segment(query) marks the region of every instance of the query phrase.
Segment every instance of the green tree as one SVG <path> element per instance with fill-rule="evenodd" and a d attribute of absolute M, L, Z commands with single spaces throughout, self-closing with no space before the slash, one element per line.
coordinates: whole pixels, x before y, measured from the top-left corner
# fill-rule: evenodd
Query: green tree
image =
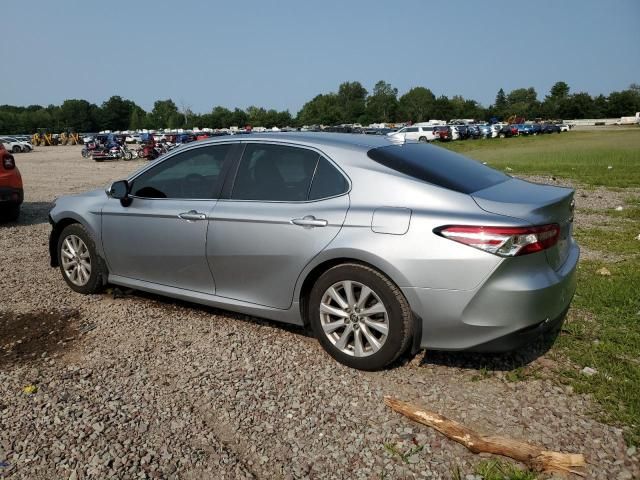
<path fill-rule="evenodd" d="M 60 118 L 63 125 L 63 128 L 78 132 L 88 132 L 95 131 L 97 128 L 95 115 L 96 107 L 85 100 L 71 99 L 64 101 L 60 107 Z"/>
<path fill-rule="evenodd" d="M 304 105 L 298 115 L 298 122 L 302 125 L 331 125 L 340 123 L 343 113 L 340 107 L 338 96 L 333 92 L 328 94 L 322 94 L 318 95 Z"/>
<path fill-rule="evenodd" d="M 112 96 L 102 104 L 99 114 L 99 128 L 102 130 L 109 130 L 114 131 L 121 130 L 125 130 L 129 127 L 130 119 L 132 112 L 136 107 L 135 103 L 129 100 L 122 99 L 120 96 Z"/>
<path fill-rule="evenodd" d="M 402 120 L 409 120 L 415 123 L 429 120 L 432 116 L 435 100 L 435 96 L 429 89 L 422 87 L 414 87 L 405 94 L 400 97 L 398 104 L 398 117 Z"/>
<path fill-rule="evenodd" d="M 368 97 L 366 106 L 367 114 L 370 120 L 380 122 L 388 122 L 395 121 L 398 104 L 397 93 L 399 92 L 387 82 L 380 80 L 375 84 L 372 95 Z"/>
<path fill-rule="evenodd" d="M 144 128 L 146 113 L 141 107 L 136 106 L 131 113 L 129 125 L 129 130 L 139 130 Z"/>
<path fill-rule="evenodd" d="M 341 112 L 339 123 L 351 123 L 360 122 L 365 114 L 366 110 L 366 104 L 367 90 L 362 86 L 360 82 L 355 81 L 353 82 L 345 82 L 340 85 L 337 95 L 337 101 L 340 106 Z"/>
<path fill-rule="evenodd" d="M 181 121 L 177 106 L 170 98 L 165 100 L 159 100 L 154 103 L 154 106 L 151 112 L 151 120 L 153 127 L 158 129 L 165 128 L 175 128 L 181 125 Z"/>

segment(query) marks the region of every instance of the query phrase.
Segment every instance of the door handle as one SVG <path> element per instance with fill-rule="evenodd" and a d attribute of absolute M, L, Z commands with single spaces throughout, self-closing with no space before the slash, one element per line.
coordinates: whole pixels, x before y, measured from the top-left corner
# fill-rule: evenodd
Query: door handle
<path fill-rule="evenodd" d="M 189 210 L 191 211 L 181 213 L 177 216 L 180 218 L 184 220 L 194 221 L 197 220 L 205 220 L 206 218 L 206 214 L 198 212 L 194 210 Z"/>
<path fill-rule="evenodd" d="M 317 227 L 324 227 L 328 225 L 328 221 L 323 219 L 316 219 L 313 215 L 309 215 L 302 218 L 296 218 L 291 220 L 291 223 L 295 225 L 302 226 L 306 228 Z"/>

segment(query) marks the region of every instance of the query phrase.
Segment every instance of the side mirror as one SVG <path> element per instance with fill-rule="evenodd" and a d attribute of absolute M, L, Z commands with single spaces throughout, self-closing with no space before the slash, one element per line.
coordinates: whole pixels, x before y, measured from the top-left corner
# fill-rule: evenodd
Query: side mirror
<path fill-rule="evenodd" d="M 107 195 L 112 198 L 116 199 L 123 200 L 127 198 L 129 194 L 129 185 L 126 179 L 125 180 L 117 181 L 112 184 L 107 190 Z"/>
<path fill-rule="evenodd" d="M 127 180 L 121 180 L 113 183 L 106 191 L 107 195 L 112 198 L 120 200 L 121 205 L 124 207 L 130 206 L 132 202 L 132 198 L 129 194 L 130 190 L 130 186 Z"/>

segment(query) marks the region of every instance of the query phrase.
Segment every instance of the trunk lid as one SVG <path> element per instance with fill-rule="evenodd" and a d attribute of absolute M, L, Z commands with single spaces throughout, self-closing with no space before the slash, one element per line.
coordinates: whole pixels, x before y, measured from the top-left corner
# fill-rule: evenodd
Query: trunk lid
<path fill-rule="evenodd" d="M 549 263 L 556 271 L 562 266 L 568 257 L 572 235 L 574 207 L 574 189 L 534 183 L 512 178 L 506 181 L 483 190 L 475 192 L 471 195 L 480 208 L 488 212 L 511 217 L 520 220 L 529 225 L 536 226 L 557 223 L 560 227 L 560 235 L 558 243 L 545 251 Z"/>

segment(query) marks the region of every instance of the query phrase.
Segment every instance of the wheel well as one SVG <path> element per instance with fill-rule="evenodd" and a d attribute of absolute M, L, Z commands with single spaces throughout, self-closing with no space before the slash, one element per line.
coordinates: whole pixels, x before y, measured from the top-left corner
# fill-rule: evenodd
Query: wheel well
<path fill-rule="evenodd" d="M 321 275 L 330 269 L 338 265 L 349 263 L 363 265 L 376 270 L 382 274 L 390 278 L 387 274 L 375 266 L 366 262 L 360 260 L 344 257 L 346 258 L 337 258 L 326 261 L 318 265 L 311 270 L 303 282 L 300 292 L 300 313 L 305 327 L 308 327 L 308 317 L 307 312 L 309 295 L 315 283 Z"/>
<path fill-rule="evenodd" d="M 59 237 L 61 233 L 67 226 L 72 224 L 81 223 L 76 220 L 71 218 L 65 218 L 54 224 L 52 232 L 49 239 L 49 243 L 50 263 L 51 267 L 58 267 L 59 265 L 58 257 L 57 252 L 57 246 Z"/>

